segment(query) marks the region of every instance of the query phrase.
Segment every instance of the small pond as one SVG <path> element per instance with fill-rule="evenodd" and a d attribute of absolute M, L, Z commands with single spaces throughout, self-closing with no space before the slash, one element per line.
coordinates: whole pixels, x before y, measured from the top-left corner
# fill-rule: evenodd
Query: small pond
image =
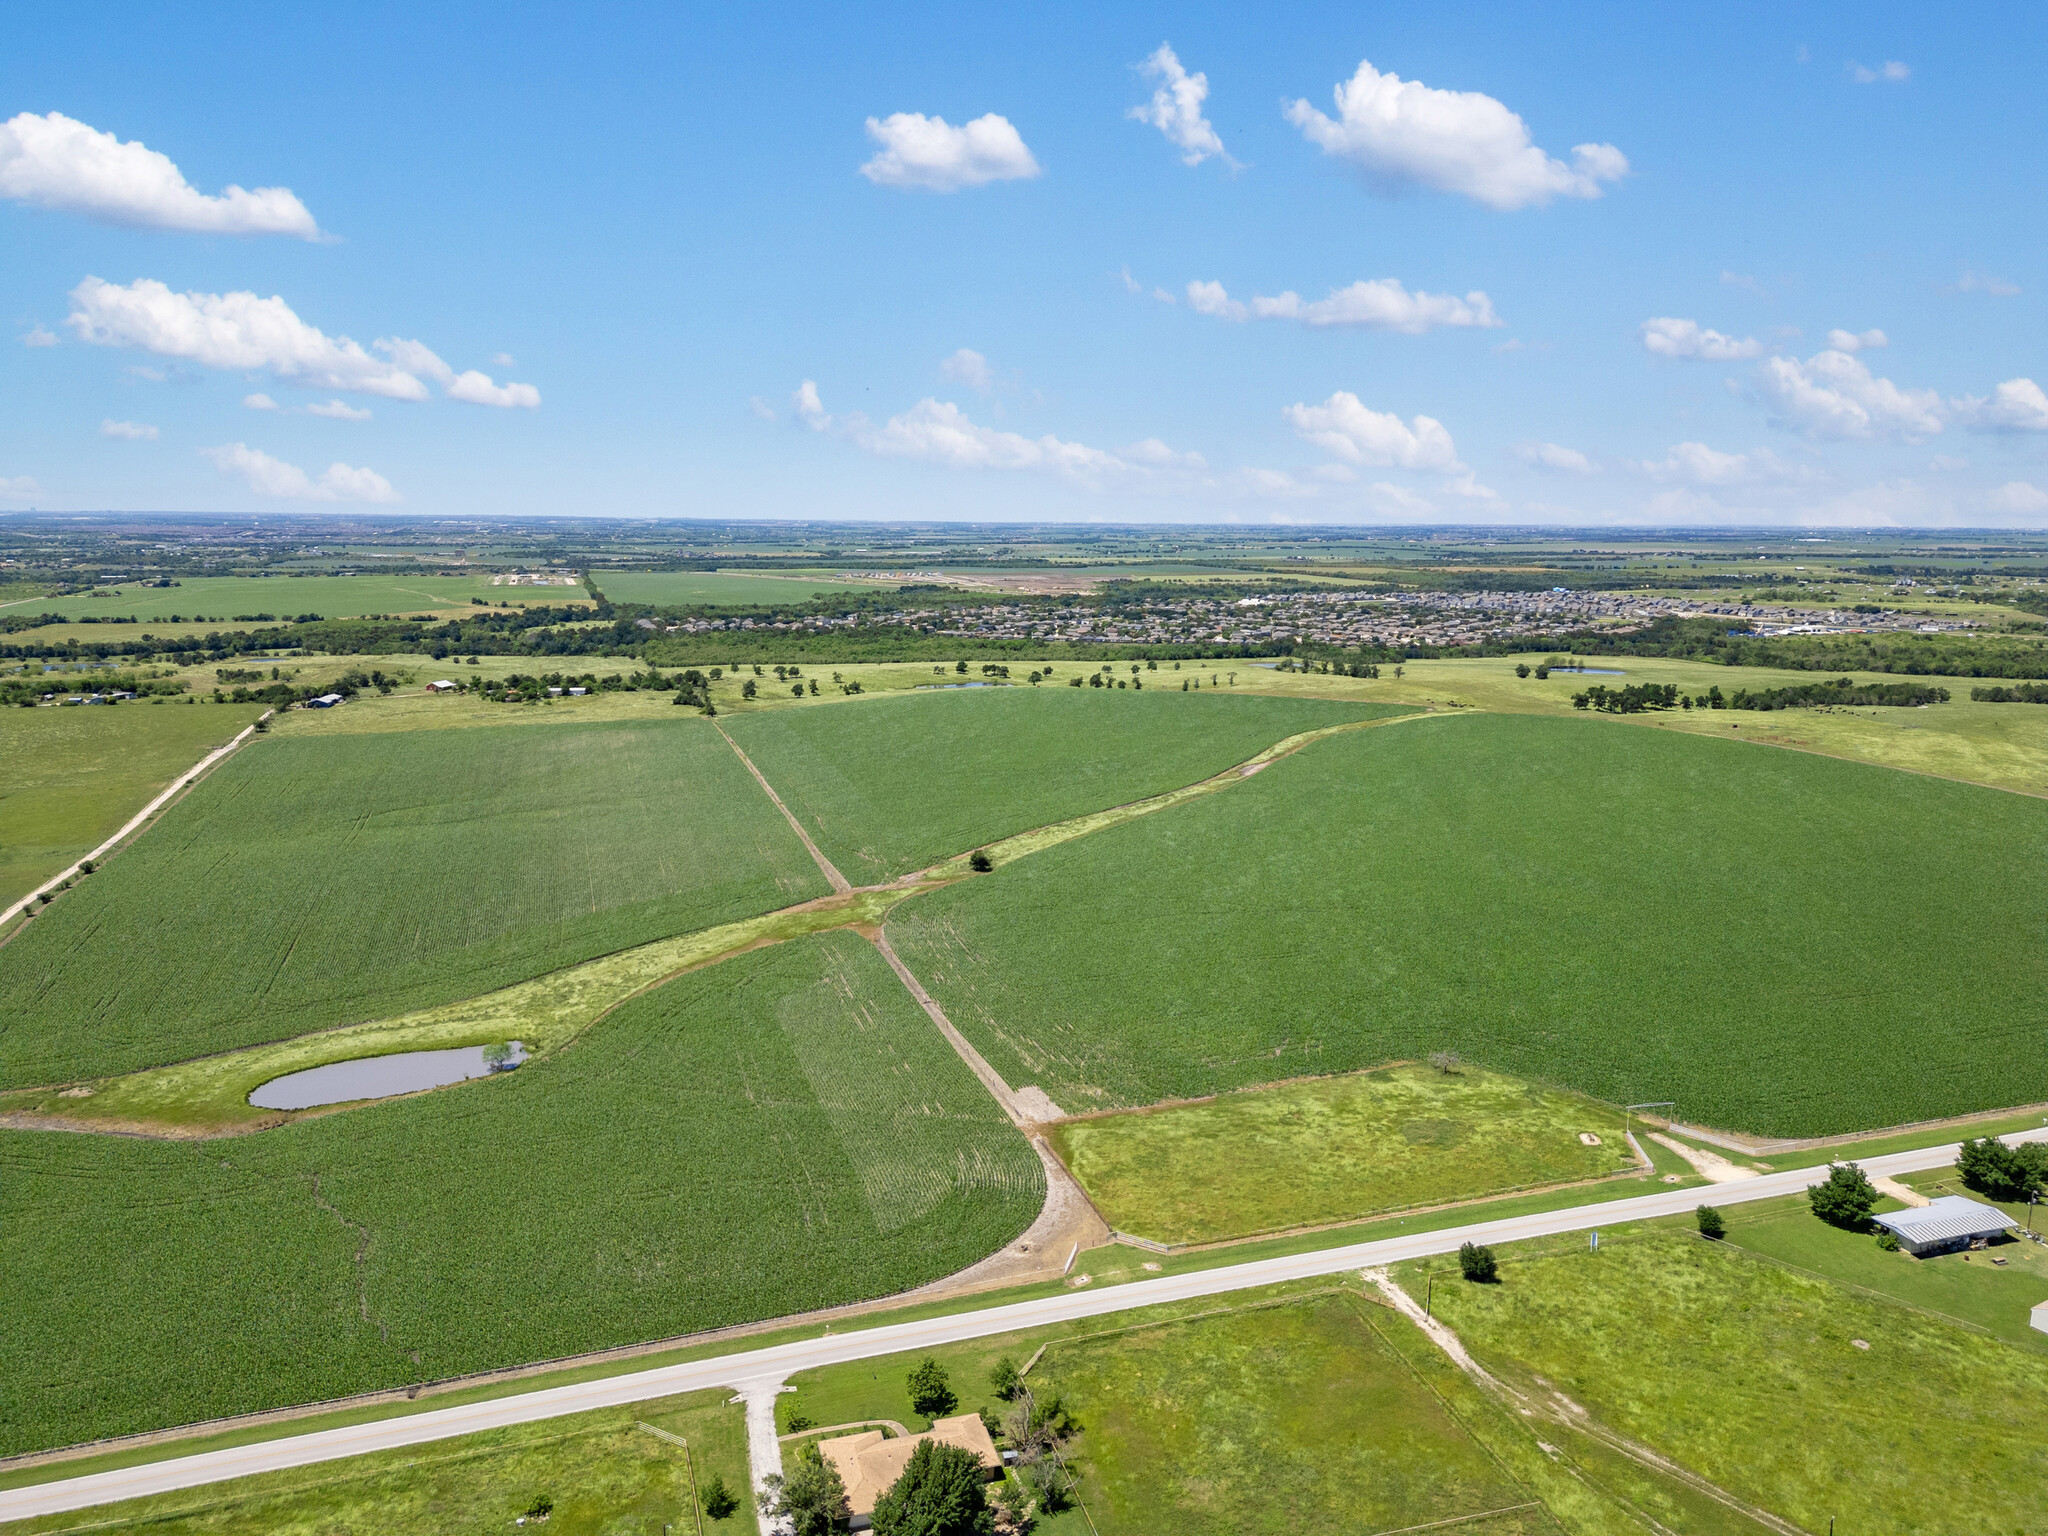
<path fill-rule="evenodd" d="M 512 1042 L 512 1059 L 502 1068 L 485 1063 L 483 1046 L 390 1054 L 339 1062 L 284 1075 L 264 1083 L 249 1095 L 249 1104 L 266 1109 L 295 1110 L 410 1093 L 513 1069 L 527 1058 L 519 1042 Z"/>
<path fill-rule="evenodd" d="M 914 691 L 938 689 L 982 688 L 1005 686 L 1004 684 L 979 681 L 914 685 Z"/>
<path fill-rule="evenodd" d="M 1590 675 L 1626 675 L 1624 669 L 1615 669 L 1584 667 L 1553 667 L 1548 669 L 1551 674 L 1568 673 Z"/>

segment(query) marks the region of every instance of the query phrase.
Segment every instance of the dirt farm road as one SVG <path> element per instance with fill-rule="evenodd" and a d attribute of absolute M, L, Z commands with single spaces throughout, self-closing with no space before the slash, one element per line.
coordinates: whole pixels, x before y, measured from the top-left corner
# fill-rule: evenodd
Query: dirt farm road
<path fill-rule="evenodd" d="M 1250 1288 L 1453 1252 L 1464 1242 L 1505 1242 L 1688 1213 L 1701 1202 L 1724 1206 L 1798 1193 L 1827 1176 L 1825 1165 L 1763 1175 L 1736 1183 L 1696 1187 L 1237 1264 L 1101 1289 L 1077 1288 L 1055 1296 L 809 1339 L 452 1407 L 161 1460 L 89 1475 L 57 1480 L 0 1491 L 0 1523 L 199 1486 L 217 1481 L 420 1444 L 492 1429 L 708 1388 L 761 1389 L 802 1370 Z M 1948 1166 L 1959 1146 L 1952 1143 L 1865 1159 L 1861 1165 L 1875 1178 Z M 2008 1141 L 2048 1141 L 2046 1128 L 2008 1137 Z"/>

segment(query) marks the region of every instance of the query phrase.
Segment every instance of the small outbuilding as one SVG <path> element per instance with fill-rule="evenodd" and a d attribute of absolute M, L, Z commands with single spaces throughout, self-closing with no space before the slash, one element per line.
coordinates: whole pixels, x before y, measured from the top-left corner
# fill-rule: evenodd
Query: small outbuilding
<path fill-rule="evenodd" d="M 428 691 L 439 693 L 458 691 L 459 685 L 451 680 L 443 679 L 430 682 L 427 686 Z"/>
<path fill-rule="evenodd" d="M 2014 1225 L 2013 1219 L 1999 1209 L 1959 1196 L 1943 1196 L 1922 1207 L 1871 1217 L 1873 1223 L 1895 1234 L 1902 1248 L 1918 1258 L 1979 1246 L 2000 1235 Z"/>
<path fill-rule="evenodd" d="M 336 693 L 328 693 L 307 700 L 304 707 L 320 709 L 331 708 L 343 702 L 343 695 Z"/>

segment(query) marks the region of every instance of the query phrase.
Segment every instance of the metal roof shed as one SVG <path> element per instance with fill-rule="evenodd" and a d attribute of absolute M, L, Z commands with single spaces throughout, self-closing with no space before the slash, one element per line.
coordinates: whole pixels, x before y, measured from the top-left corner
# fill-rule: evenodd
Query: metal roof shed
<path fill-rule="evenodd" d="M 2012 1218 L 1995 1208 L 1957 1195 L 1939 1197 L 1923 1207 L 1874 1216 L 1872 1222 L 1893 1232 L 1904 1249 L 1917 1256 L 1943 1252 L 1997 1236 L 2015 1224 Z"/>

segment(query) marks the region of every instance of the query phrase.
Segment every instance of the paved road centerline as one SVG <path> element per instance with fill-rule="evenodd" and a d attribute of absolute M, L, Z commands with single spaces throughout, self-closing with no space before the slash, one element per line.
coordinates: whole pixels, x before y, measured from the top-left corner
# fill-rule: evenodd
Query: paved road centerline
<path fill-rule="evenodd" d="M 696 1390 L 740 1387 L 809 1369 L 1159 1305 L 1453 1252 L 1464 1242 L 1508 1242 L 1686 1213 L 1702 1202 L 1724 1207 L 1801 1192 L 1827 1175 L 1826 1164 L 1724 1185 L 1699 1186 L 1260 1260 L 1096 1290 L 1088 1289 L 941 1317 L 804 1340 L 386 1420 L 319 1431 L 0 1491 L 0 1522 L 181 1490 L 232 1478 L 314 1464 Z M 1960 1144 L 1949 1144 L 1864 1159 L 1860 1165 L 1872 1176 L 1888 1176 L 1949 1166 Z M 2048 1128 L 2007 1136 L 2007 1142 L 2048 1141 Z"/>

